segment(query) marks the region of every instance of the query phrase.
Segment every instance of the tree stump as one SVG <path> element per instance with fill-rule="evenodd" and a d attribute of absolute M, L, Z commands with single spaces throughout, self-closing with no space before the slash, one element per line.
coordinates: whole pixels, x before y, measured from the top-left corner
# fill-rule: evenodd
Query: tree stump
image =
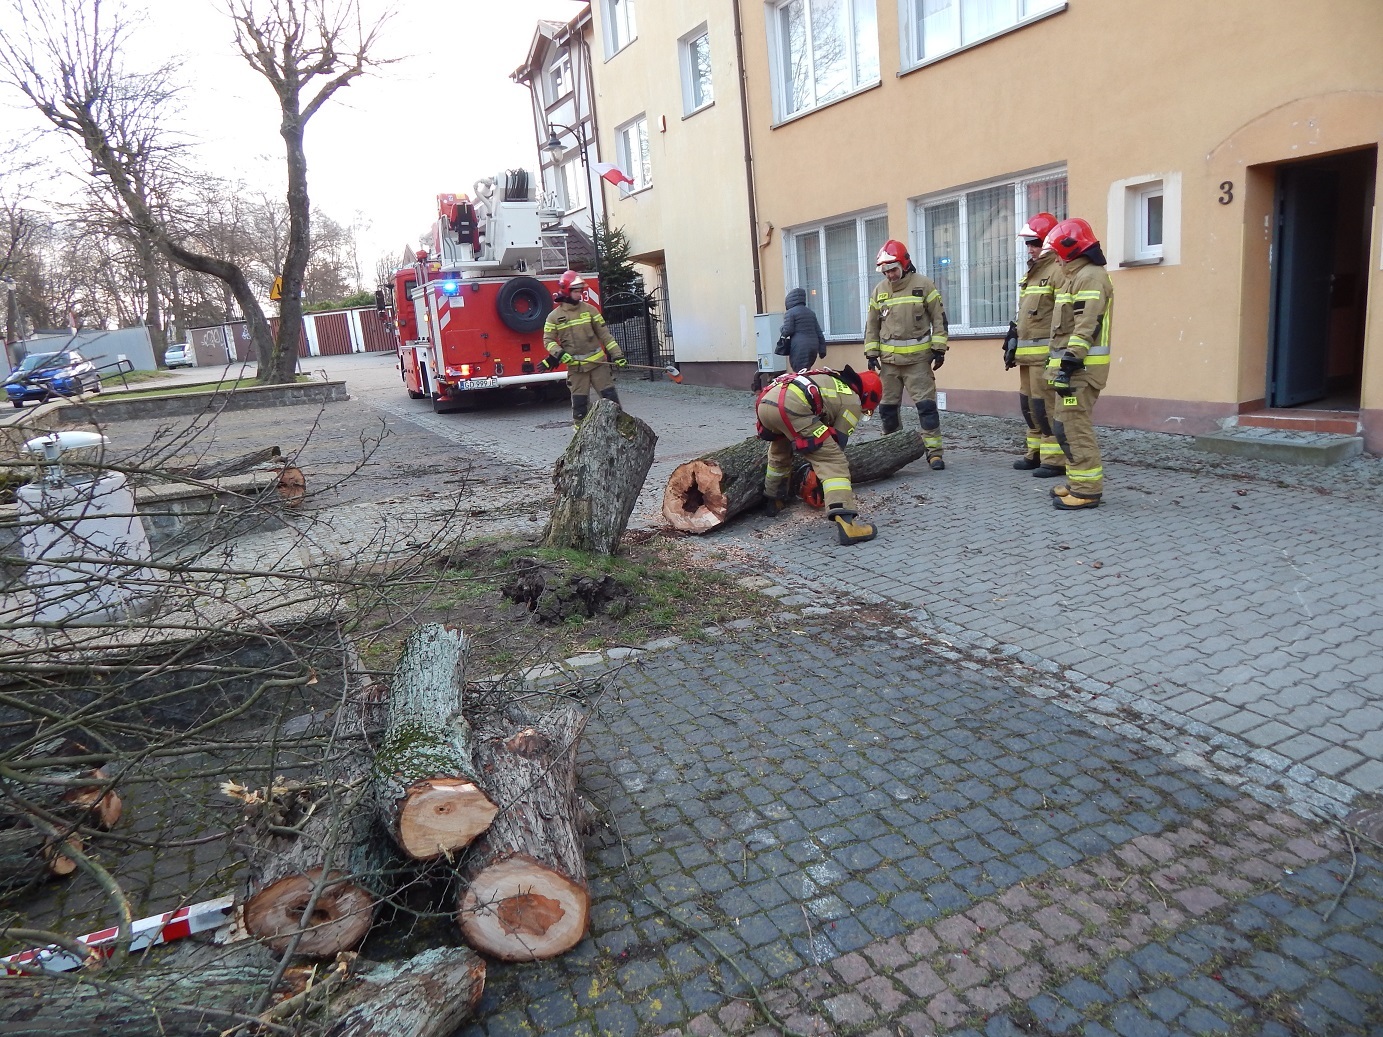
<path fill-rule="evenodd" d="M 409 636 L 393 675 L 386 733 L 375 753 L 375 800 L 381 820 L 397 844 L 413 859 L 428 859 L 464 847 L 489 826 L 498 809 L 482 788 L 472 758 L 471 729 L 461 710 L 468 646 L 464 633 L 435 623 L 416 628 Z"/>
<path fill-rule="evenodd" d="M 476 731 L 477 760 L 488 790 L 501 807 L 489 831 L 475 842 L 460 871 L 465 882 L 458 918 L 463 936 L 476 949 L 508 962 L 551 958 L 575 946 L 587 932 L 590 902 L 580 829 L 581 810 L 575 788 L 575 762 L 578 740 L 586 722 L 585 714 L 570 704 L 542 716 L 517 716 L 513 708 L 472 721 Z"/>
<path fill-rule="evenodd" d="M 717 529 L 740 514 L 763 502 L 762 486 L 767 462 L 767 443 L 755 437 L 685 463 L 674 469 L 665 488 L 662 510 L 663 520 L 674 529 L 697 534 Z M 853 484 L 858 485 L 886 478 L 926 454 L 922 438 L 916 430 L 906 429 L 876 439 L 850 442 L 844 451 L 851 468 Z"/>
<path fill-rule="evenodd" d="M 626 413 L 614 402 L 600 398 L 587 416 L 553 471 L 556 501 L 542 540 L 543 547 L 576 550 L 607 555 L 615 552 L 652 464 L 657 436 L 646 423 Z"/>

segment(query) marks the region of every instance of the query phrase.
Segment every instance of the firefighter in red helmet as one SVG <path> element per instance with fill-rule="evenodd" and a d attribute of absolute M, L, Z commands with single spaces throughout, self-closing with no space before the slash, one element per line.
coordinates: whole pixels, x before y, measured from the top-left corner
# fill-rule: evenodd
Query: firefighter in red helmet
<path fill-rule="evenodd" d="M 1036 477 L 1060 476 L 1065 468 L 1064 456 L 1050 424 L 1055 404 L 1044 373 L 1050 350 L 1050 336 L 1056 286 L 1060 278 L 1060 266 L 1055 254 L 1045 247 L 1045 237 L 1059 221 L 1050 213 L 1040 212 L 1029 219 L 1017 236 L 1025 242 L 1028 253 L 1028 267 L 1019 284 L 1018 310 L 1005 341 L 1005 370 L 1018 366 L 1020 373 L 1020 407 L 1026 426 L 1025 455 L 1012 464 L 1016 470 L 1031 470 Z"/>
<path fill-rule="evenodd" d="M 541 363 L 548 371 L 561 364 L 566 365 L 574 426 L 578 428 L 589 410 L 589 392 L 594 389 L 602 397 L 620 403 L 610 366 L 623 367 L 628 365 L 621 348 L 610 333 L 599 310 L 586 301 L 586 282 L 578 273 L 568 270 L 561 275 L 553 299 L 556 305 L 547 318 L 544 329 L 544 345 L 550 355 Z"/>
<path fill-rule="evenodd" d="M 880 380 L 872 371 L 857 373 L 847 366 L 841 373 L 823 368 L 778 376 L 757 396 L 756 407 L 758 435 L 770 443 L 763 490 L 769 514 L 776 514 L 785 507 L 795 452 L 805 456 L 817 478 L 825 500 L 827 519 L 836 524 L 839 544 L 844 545 L 866 542 L 878 536 L 875 525 L 859 520 L 848 463 L 843 448 L 863 414 L 871 413 L 882 395 Z"/>
<path fill-rule="evenodd" d="M 1102 465 L 1092 417 L 1093 406 L 1106 384 L 1109 374 L 1113 289 L 1100 244 L 1087 220 L 1076 218 L 1060 221 L 1049 233 L 1045 243 L 1055 254 L 1062 268 L 1062 280 L 1056 292 L 1046 377 L 1056 397 L 1054 431 L 1065 456 L 1066 482 L 1052 489 L 1053 505 L 1060 510 L 1092 509 L 1100 504 L 1103 486 Z"/>
<path fill-rule="evenodd" d="M 884 392 L 879 412 L 885 434 L 901 428 L 899 413 L 904 388 L 916 406 L 931 469 L 944 470 L 934 372 L 942 366 L 948 346 L 948 327 L 941 295 L 934 282 L 916 270 L 903 243 L 889 239 L 876 256 L 876 267 L 884 277 L 871 292 L 866 319 L 865 352 L 871 370 L 879 371 Z"/>

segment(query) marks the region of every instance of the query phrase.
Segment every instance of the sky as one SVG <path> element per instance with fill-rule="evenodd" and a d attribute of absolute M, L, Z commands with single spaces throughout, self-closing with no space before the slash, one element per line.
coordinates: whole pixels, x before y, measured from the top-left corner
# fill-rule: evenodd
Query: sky
<path fill-rule="evenodd" d="M 393 8 L 374 53 L 395 62 L 358 79 L 336 95 L 309 123 L 305 137 L 312 206 L 345 226 L 360 220 L 360 262 L 367 281 L 372 279 L 377 256 L 400 256 L 435 220 L 435 195 L 446 192 L 470 192 L 473 182 L 513 166 L 536 170 L 537 160 L 529 91 L 508 78 L 525 58 L 539 19 L 570 20 L 584 5 L 570 0 L 360 0 L 367 21 Z M 278 133 L 277 100 L 267 82 L 250 68 L 235 48 L 231 23 L 219 0 L 105 0 L 137 25 L 129 62 L 175 60 L 186 88 L 182 100 L 186 129 L 197 140 L 202 167 L 281 191 L 284 178 L 283 148 Z M 34 118 L 12 108 L 2 118 L 6 124 Z"/>

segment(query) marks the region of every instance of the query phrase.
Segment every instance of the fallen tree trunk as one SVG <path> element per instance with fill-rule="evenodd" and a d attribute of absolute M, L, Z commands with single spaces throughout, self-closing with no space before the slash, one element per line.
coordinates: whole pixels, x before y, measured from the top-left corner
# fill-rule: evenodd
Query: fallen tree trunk
<path fill-rule="evenodd" d="M 0 786 L 4 794 L 0 801 L 0 813 L 23 819 L 31 806 L 55 815 L 71 825 L 88 825 L 109 831 L 118 823 L 123 813 L 123 801 L 110 786 L 108 775 L 101 768 L 87 769 L 44 768 L 30 773 L 26 779 L 9 779 Z"/>
<path fill-rule="evenodd" d="M 10 1037 L 82 1037 L 92 1034 L 118 1034 L 122 1037 L 166 1037 L 170 1035 L 220 1035 L 235 1028 L 274 976 L 274 962 L 263 952 L 249 946 L 223 960 L 200 961 L 210 953 L 221 956 L 229 952 L 209 948 L 151 966 L 131 964 L 115 972 L 96 971 L 80 977 L 54 975 L 14 976 L 0 979 L 0 1031 Z M 294 1033 L 325 1033 L 340 1037 L 445 1037 L 473 1014 L 483 992 L 486 972 L 483 960 L 467 947 L 432 948 L 404 961 L 388 963 L 357 962 L 349 974 L 336 970 L 314 977 L 312 990 L 306 994 L 307 969 L 289 969 L 276 993 L 275 1003 L 259 1018 L 269 1022 L 298 1021 L 299 1011 L 311 1021 L 294 1028 Z"/>
<path fill-rule="evenodd" d="M 489 826 L 498 808 L 481 787 L 472 757 L 471 729 L 461 710 L 468 645 L 463 632 L 436 624 L 426 624 L 410 633 L 393 675 L 385 737 L 375 752 L 375 800 L 382 822 L 397 844 L 413 859 L 429 859 L 466 846 Z"/>
<path fill-rule="evenodd" d="M 336 755 L 326 776 L 312 781 L 275 781 L 264 802 L 254 805 L 255 817 L 238 832 L 239 845 L 246 851 L 248 887 L 244 905 L 244 923 L 250 934 L 265 941 L 275 953 L 285 953 L 301 929 L 294 953 L 306 957 L 327 958 L 358 945 L 370 928 L 378 894 L 383 892 L 388 865 L 387 847 L 372 831 L 370 757 L 362 742 L 337 741 Z M 309 903 L 313 909 L 304 920 Z"/>
<path fill-rule="evenodd" d="M 44 881 L 50 878 L 70 876 L 77 868 L 76 862 L 64 854 L 51 838 L 33 828 L 25 822 L 20 821 L 12 827 L 0 831 L 0 888 L 14 888 Z M 63 842 L 72 844 L 80 851 L 82 844 L 80 837 L 73 835 Z"/>
<path fill-rule="evenodd" d="M 615 552 L 652 464 L 657 436 L 646 423 L 624 412 L 617 404 L 601 398 L 590 411 L 554 469 L 553 478 L 557 498 L 542 540 L 543 547 L 575 550 L 608 555 Z"/>
<path fill-rule="evenodd" d="M 570 704 L 542 716 L 524 713 L 511 705 L 502 715 L 496 711 L 481 719 L 474 718 L 477 760 L 489 792 L 501 808 L 488 832 L 475 842 L 460 870 L 465 883 L 457 916 L 463 936 L 474 948 L 508 962 L 551 958 L 575 946 L 586 935 L 590 903 L 580 829 L 581 810 L 575 788 L 575 757 L 587 716 Z"/>
<path fill-rule="evenodd" d="M 740 514 L 763 502 L 762 489 L 767 460 L 767 443 L 755 437 L 680 465 L 672 473 L 665 488 L 662 510 L 663 520 L 674 529 L 697 534 L 717 529 Z M 844 451 L 851 467 L 852 483 L 857 485 L 886 478 L 926 454 L 922 438 L 916 430 L 906 429 L 875 439 L 850 442 Z"/>
<path fill-rule="evenodd" d="M 263 448 L 235 457 L 194 466 L 169 469 L 169 474 L 177 477 L 195 481 L 208 481 L 233 475 L 238 475 L 271 462 L 281 462 L 281 449 L 277 445 Z"/>

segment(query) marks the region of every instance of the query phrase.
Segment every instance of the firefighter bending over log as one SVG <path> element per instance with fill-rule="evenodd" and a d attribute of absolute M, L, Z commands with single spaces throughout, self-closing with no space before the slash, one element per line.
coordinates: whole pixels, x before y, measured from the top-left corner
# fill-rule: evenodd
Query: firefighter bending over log
<path fill-rule="evenodd" d="M 594 389 L 602 397 L 620 404 L 611 369 L 611 362 L 616 367 L 626 367 L 627 361 L 622 350 L 607 328 L 602 314 L 586 300 L 586 281 L 576 272 L 568 270 L 562 274 L 553 297 L 555 305 L 544 326 L 544 345 L 549 355 L 540 365 L 549 371 L 561 364 L 566 366 L 571 397 L 574 428 L 579 428 L 589 409 L 589 392 Z"/>
<path fill-rule="evenodd" d="M 763 491 L 768 512 L 775 516 L 786 506 L 794 451 L 804 454 L 816 475 L 825 498 L 827 519 L 837 524 L 838 542 L 843 545 L 865 542 L 878 536 L 874 524 L 859 521 L 848 464 L 843 448 L 863 414 L 871 414 L 879 403 L 883 391 L 879 376 L 871 371 L 857 373 L 847 365 L 840 373 L 826 368 L 779 376 L 760 393 L 756 402 L 758 435 L 770 443 Z"/>

